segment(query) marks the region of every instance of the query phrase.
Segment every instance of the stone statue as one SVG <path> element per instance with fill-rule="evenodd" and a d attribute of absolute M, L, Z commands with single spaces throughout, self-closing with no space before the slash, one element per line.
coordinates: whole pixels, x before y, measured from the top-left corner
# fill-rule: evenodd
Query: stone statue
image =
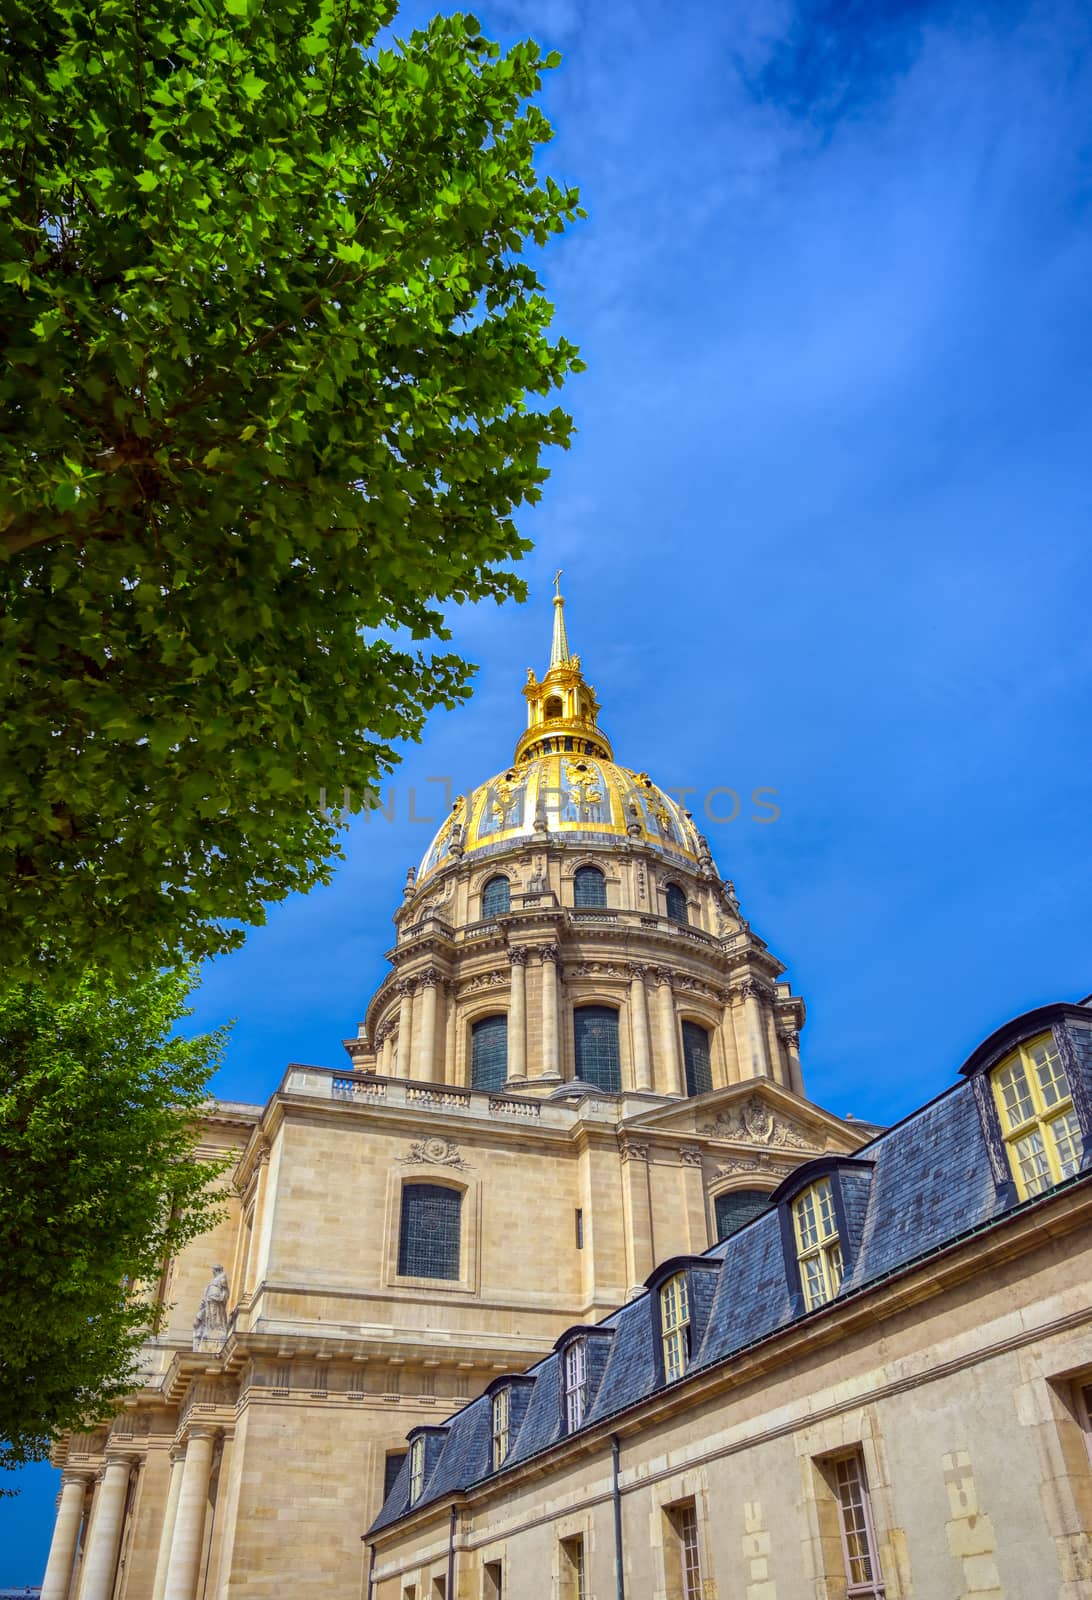
<path fill-rule="evenodd" d="M 223 1343 L 227 1332 L 227 1304 L 229 1293 L 228 1280 L 222 1264 L 213 1266 L 213 1275 L 203 1294 L 193 1326 L 193 1350 L 198 1351 L 208 1344 L 218 1346 Z"/>

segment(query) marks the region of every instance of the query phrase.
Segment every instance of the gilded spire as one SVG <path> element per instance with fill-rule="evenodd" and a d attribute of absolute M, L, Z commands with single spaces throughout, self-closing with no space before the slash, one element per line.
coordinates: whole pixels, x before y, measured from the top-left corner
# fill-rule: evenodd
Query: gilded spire
<path fill-rule="evenodd" d="M 554 579 L 555 593 L 553 601 L 554 611 L 550 664 L 550 668 L 567 665 L 570 658 L 564 615 L 564 600 L 560 592 L 560 580 L 563 569 L 558 569 Z"/>
<path fill-rule="evenodd" d="M 593 755 L 608 760 L 612 759 L 609 742 L 597 725 L 599 706 L 593 687 L 584 680 L 579 656 L 570 652 L 564 614 L 564 600 L 560 591 L 561 569 L 555 575 L 554 611 L 550 663 L 542 681 L 529 668 L 524 693 L 528 706 L 528 726 L 517 745 L 515 758 L 517 762 L 545 754 Z"/>

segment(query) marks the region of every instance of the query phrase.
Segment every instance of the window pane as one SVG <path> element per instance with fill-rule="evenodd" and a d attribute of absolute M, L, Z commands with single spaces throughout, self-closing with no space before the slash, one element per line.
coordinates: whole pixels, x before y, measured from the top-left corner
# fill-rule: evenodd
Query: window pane
<path fill-rule="evenodd" d="M 1041 1192 L 1050 1186 L 1051 1181 L 1048 1161 L 1043 1140 L 1042 1130 L 1037 1126 L 1031 1133 L 1016 1141 L 1014 1146 L 1019 1170 L 1026 1192 L 1029 1197 Z"/>
<path fill-rule="evenodd" d="M 761 1191 L 747 1190 L 738 1190 L 716 1196 L 714 1200 L 714 1209 L 716 1232 L 718 1241 L 729 1236 L 768 1208 L 769 1204 L 769 1195 Z"/>
<path fill-rule="evenodd" d="M 1044 1106 L 1048 1109 L 1070 1096 L 1070 1087 L 1060 1056 L 1051 1040 L 1042 1042 L 1028 1051 L 1036 1074 Z"/>
<path fill-rule="evenodd" d="M 410 1184 L 403 1187 L 399 1243 L 398 1271 L 400 1275 L 444 1279 L 459 1278 L 461 1194 L 455 1190 L 433 1184 Z"/>
<path fill-rule="evenodd" d="M 621 1081 L 618 1030 L 618 1012 L 611 1008 L 600 1006 L 586 1006 L 574 1010 L 574 1030 L 576 1077 L 611 1093 L 620 1093 Z"/>
<path fill-rule="evenodd" d="M 825 1303 L 828 1297 L 824 1271 L 820 1255 L 812 1255 L 801 1262 L 801 1268 L 806 1307 L 810 1310 Z"/>
<path fill-rule="evenodd" d="M 686 1086 L 687 1094 L 691 1096 L 712 1091 L 709 1035 L 706 1029 L 693 1022 L 683 1021 L 682 1033 Z"/>
<path fill-rule="evenodd" d="M 1047 1124 L 1053 1138 L 1058 1158 L 1061 1178 L 1068 1177 L 1074 1174 L 1079 1168 L 1083 1153 L 1083 1142 L 1077 1117 L 1074 1112 L 1070 1111 L 1054 1119 Z"/>
<path fill-rule="evenodd" d="M 498 1090 L 505 1086 L 507 1075 L 507 1017 L 502 1014 L 481 1019 L 473 1024 L 471 1035 L 471 1082 L 473 1089 Z"/>
<path fill-rule="evenodd" d="M 607 903 L 604 874 L 594 866 L 586 866 L 578 869 L 574 876 L 574 904 L 578 907 L 605 907 Z"/>
<path fill-rule="evenodd" d="M 508 912 L 510 908 L 510 884 L 506 877 L 498 876 L 489 880 L 483 889 L 481 904 L 482 917 L 486 918 Z"/>
<path fill-rule="evenodd" d="M 815 1201 L 816 1197 L 814 1189 L 809 1189 L 794 1204 L 794 1214 L 800 1251 L 812 1248 L 819 1242 L 819 1232 Z"/>
<path fill-rule="evenodd" d="M 1022 1062 L 1016 1061 L 996 1073 L 996 1081 L 1001 1093 L 1005 1117 L 1009 1130 L 1029 1120 L 1035 1114 L 1031 1091 Z"/>
<path fill-rule="evenodd" d="M 564 1392 L 566 1427 L 570 1431 L 581 1426 L 585 1414 L 587 1393 L 587 1354 L 585 1341 L 579 1338 L 566 1348 L 564 1360 Z"/>

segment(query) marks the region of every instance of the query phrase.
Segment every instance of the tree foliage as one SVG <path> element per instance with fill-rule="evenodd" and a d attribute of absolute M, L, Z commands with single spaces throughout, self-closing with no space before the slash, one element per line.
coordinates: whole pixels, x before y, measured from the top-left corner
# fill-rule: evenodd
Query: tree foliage
<path fill-rule="evenodd" d="M 125 1290 L 127 1285 L 157 1285 L 166 1259 L 213 1222 L 222 1165 L 193 1159 L 197 1118 L 223 1045 L 223 1031 L 186 1040 L 173 1036 L 192 975 L 176 970 L 115 987 L 109 977 L 88 975 L 64 1001 L 48 998 L 41 984 L 12 985 L 0 992 L 0 1409 L 0 1468 L 44 1456 L 57 1433 L 92 1426 L 132 1384 L 136 1350 L 155 1322 L 156 1309 L 147 1294 Z"/>
<path fill-rule="evenodd" d="M 224 921 L 261 922 L 264 904 L 327 878 L 337 822 L 318 813 L 320 787 L 352 790 L 356 807 L 393 763 L 392 740 L 418 736 L 428 710 L 465 697 L 472 668 L 452 653 L 431 654 L 403 641 L 443 637 L 443 604 L 523 594 L 504 564 L 530 547 L 515 532 L 513 509 L 540 496 L 545 446 L 568 444 L 571 420 L 544 400 L 579 365 L 572 345 L 546 336 L 553 311 L 525 254 L 580 215 L 575 191 L 535 174 L 535 154 L 551 132 L 534 99 L 548 60 L 528 41 L 502 54 L 471 17 L 443 17 L 398 43 L 388 0 L 11 0 L 0 23 L 4 184 L 0 192 L 0 313 L 9 359 L 0 381 L 0 902 L 10 972 L 85 960 L 138 969 L 233 946 L 242 936 Z"/>

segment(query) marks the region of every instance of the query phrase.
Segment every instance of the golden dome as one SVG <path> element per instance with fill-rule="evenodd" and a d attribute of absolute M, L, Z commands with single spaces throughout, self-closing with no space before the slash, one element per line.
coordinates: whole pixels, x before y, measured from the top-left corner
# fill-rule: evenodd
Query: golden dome
<path fill-rule="evenodd" d="M 652 782 L 648 775 L 615 764 L 609 740 L 596 723 L 599 707 L 594 690 L 583 677 L 579 655 L 570 655 L 564 619 L 564 602 L 558 590 L 554 598 L 554 621 L 550 665 L 541 682 L 530 669 L 523 692 L 528 704 L 528 726 L 518 741 L 512 767 L 458 798 L 422 860 L 417 884 L 454 856 L 499 851 L 522 839 L 601 847 L 611 841 L 638 841 L 671 859 L 698 864 L 701 846 L 695 826 L 679 805 Z"/>
<path fill-rule="evenodd" d="M 629 839 L 648 845 L 669 859 L 699 863 L 699 839 L 693 824 L 680 807 L 647 776 L 606 760 L 562 749 L 561 753 L 533 756 L 475 788 L 468 797 L 460 797 L 423 858 L 417 877 L 417 884 L 451 858 L 453 852 L 497 851 L 520 840 L 585 844 L 593 848 Z M 562 744 L 572 744 L 572 736 L 561 735 Z"/>

